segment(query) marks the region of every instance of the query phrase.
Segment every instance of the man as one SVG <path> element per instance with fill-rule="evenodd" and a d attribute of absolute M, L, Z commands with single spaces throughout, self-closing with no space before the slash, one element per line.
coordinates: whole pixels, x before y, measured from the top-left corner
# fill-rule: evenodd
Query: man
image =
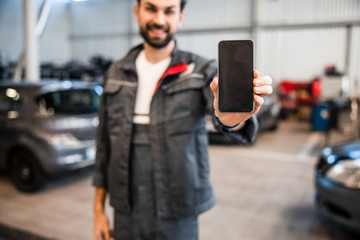
<path fill-rule="evenodd" d="M 253 142 L 258 124 L 253 116 L 259 109 L 263 102 L 263 97 L 272 93 L 270 77 L 260 78 L 255 71 L 254 88 L 255 111 L 251 114 L 243 113 L 232 114 L 220 113 L 217 108 L 217 91 L 216 64 L 193 54 L 181 51 L 176 46 L 174 36 L 183 21 L 185 0 L 139 0 L 134 8 L 134 13 L 139 24 L 144 43 L 132 49 L 125 58 L 111 66 L 105 83 L 99 115 L 100 119 L 98 133 L 97 156 L 93 184 L 96 188 L 94 207 L 95 218 L 94 225 L 94 234 L 97 239 L 110 239 L 109 221 L 104 213 L 104 203 L 108 191 L 110 195 L 110 203 L 115 209 L 114 226 L 114 235 L 116 240 L 139 239 L 150 239 L 193 240 L 197 239 L 197 216 L 212 207 L 215 203 L 211 186 L 209 182 L 208 143 L 205 119 L 207 113 L 217 116 L 215 122 L 220 130 L 241 142 L 248 143 Z"/>

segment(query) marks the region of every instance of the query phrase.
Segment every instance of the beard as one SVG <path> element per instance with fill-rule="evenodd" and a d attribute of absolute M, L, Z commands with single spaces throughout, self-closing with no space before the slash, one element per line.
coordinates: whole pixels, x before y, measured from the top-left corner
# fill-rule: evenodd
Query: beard
<path fill-rule="evenodd" d="M 140 33 L 141 35 L 144 39 L 146 43 L 147 43 L 154 48 L 156 48 L 158 49 L 166 47 L 173 38 L 174 34 L 170 33 L 170 32 L 169 28 L 162 25 L 155 24 L 153 23 L 154 24 L 147 23 L 145 27 L 146 28 L 140 27 Z M 161 40 L 160 38 L 156 37 L 150 37 L 149 32 L 149 31 L 153 29 L 164 30 L 166 34 L 166 35 L 165 39 Z"/>

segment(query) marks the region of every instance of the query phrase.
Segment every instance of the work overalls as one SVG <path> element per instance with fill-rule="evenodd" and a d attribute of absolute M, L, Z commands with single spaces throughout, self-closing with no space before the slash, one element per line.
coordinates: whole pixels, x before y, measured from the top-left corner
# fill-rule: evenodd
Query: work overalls
<path fill-rule="evenodd" d="M 135 124 L 134 126 L 131 150 L 130 177 L 130 202 L 132 205 L 132 211 L 128 214 L 121 212 L 115 211 L 115 232 L 115 240 L 197 240 L 198 230 L 197 216 L 189 217 L 188 218 L 160 219 L 155 216 L 156 210 L 156 204 L 154 194 L 154 187 L 152 161 L 150 152 L 149 129 L 149 125 L 143 125 Z"/>

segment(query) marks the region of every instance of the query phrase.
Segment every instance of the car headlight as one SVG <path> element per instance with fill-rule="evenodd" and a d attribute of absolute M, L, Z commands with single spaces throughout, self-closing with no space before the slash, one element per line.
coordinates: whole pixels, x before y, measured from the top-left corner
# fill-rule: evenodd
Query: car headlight
<path fill-rule="evenodd" d="M 326 147 L 328 148 L 323 149 L 322 154 L 325 156 L 330 156 L 328 155 L 332 154 L 332 149 L 330 147 Z"/>
<path fill-rule="evenodd" d="M 343 185 L 349 188 L 358 189 L 360 189 L 360 158 L 358 159 L 348 159 L 339 161 L 335 164 L 326 172 L 325 176 L 329 179 L 335 182 Z"/>
<path fill-rule="evenodd" d="M 56 134 L 48 136 L 47 139 L 49 142 L 51 144 L 59 147 L 64 146 L 71 146 L 71 145 L 75 146 L 79 144 L 79 142 L 76 137 L 69 133 L 65 134 Z"/>
<path fill-rule="evenodd" d="M 86 150 L 85 152 L 87 160 L 88 159 L 95 159 L 96 153 L 96 149 L 94 145 L 93 147 L 91 147 L 87 149 Z"/>

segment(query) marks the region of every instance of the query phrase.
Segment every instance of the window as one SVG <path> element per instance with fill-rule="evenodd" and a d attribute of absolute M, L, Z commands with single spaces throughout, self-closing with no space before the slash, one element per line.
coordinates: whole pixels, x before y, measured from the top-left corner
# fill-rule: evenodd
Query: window
<path fill-rule="evenodd" d="M 92 89 L 70 89 L 72 90 L 67 90 L 47 93 L 38 98 L 37 100 L 39 104 L 45 104 L 46 109 L 54 113 L 54 114 L 59 113 L 65 114 L 88 113 L 94 113 L 98 111 L 99 104 L 100 98 L 96 91 Z"/>

